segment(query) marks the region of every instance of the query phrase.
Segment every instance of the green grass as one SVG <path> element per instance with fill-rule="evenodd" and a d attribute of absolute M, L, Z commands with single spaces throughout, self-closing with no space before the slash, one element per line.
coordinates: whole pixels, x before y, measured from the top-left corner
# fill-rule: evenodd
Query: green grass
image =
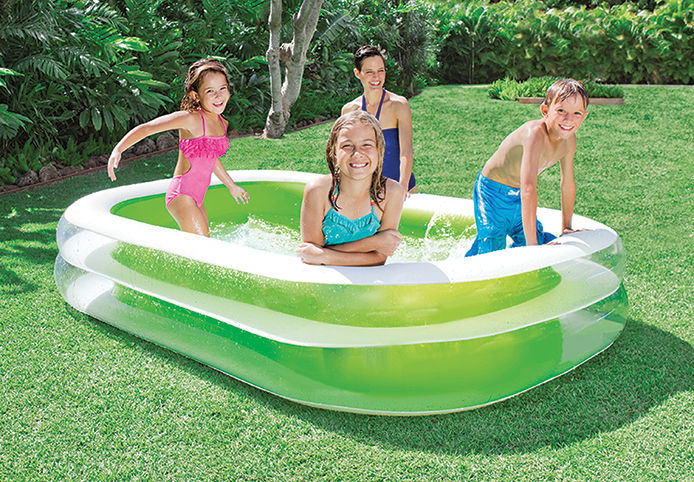
<path fill-rule="evenodd" d="M 105 171 L 77 177 L 32 190 L 0 196 L 0 369 L 0 479 L 189 479 L 200 480 L 431 479 L 692 480 L 694 472 L 694 270 L 692 214 L 694 210 L 694 88 L 626 87 L 624 106 L 593 106 L 579 133 L 576 173 L 578 188 L 576 212 L 613 226 L 622 236 L 629 257 L 625 282 L 630 300 L 629 322 L 615 345 L 569 374 L 512 399 L 471 412 L 419 418 L 376 417 L 324 411 L 282 400 L 77 312 L 63 301 L 54 286 L 55 230 L 60 215 L 71 202 L 91 192 L 111 186 Z M 485 87 L 431 87 L 411 101 L 415 132 L 416 175 L 421 192 L 469 197 L 478 170 L 508 132 L 539 114 L 539 107 L 489 100 Z M 290 169 L 325 172 L 323 154 L 329 123 L 288 135 L 279 141 L 235 140 L 224 164 L 230 168 Z M 174 154 L 130 163 L 119 170 L 118 185 L 171 176 Z M 559 208 L 558 173 L 556 166 L 540 176 L 540 205 Z"/>

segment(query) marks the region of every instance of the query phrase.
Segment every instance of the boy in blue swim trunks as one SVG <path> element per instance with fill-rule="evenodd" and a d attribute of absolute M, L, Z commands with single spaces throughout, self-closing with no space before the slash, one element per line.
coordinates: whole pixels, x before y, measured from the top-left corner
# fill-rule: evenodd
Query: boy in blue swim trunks
<path fill-rule="evenodd" d="M 571 225 L 576 191 L 573 162 L 576 149 L 576 132 L 585 118 L 589 99 L 584 86 L 572 78 L 556 81 L 548 90 L 541 106 L 542 119 L 529 121 L 507 136 L 479 174 L 475 183 L 473 197 L 477 236 L 466 256 L 482 254 L 506 248 L 506 237 L 510 236 L 513 241 L 512 247 L 545 244 L 555 239 L 554 235 L 544 232 L 542 224 L 537 220 L 537 177 L 542 171 L 559 162 L 561 171 L 561 184 L 562 234 L 573 232 Z"/>

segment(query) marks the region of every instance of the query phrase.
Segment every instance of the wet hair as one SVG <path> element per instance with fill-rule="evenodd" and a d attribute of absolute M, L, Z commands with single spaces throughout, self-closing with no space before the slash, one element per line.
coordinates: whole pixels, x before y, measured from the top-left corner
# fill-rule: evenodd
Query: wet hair
<path fill-rule="evenodd" d="M 371 114 L 365 111 L 356 110 L 339 117 L 333 125 L 329 135 L 326 150 L 326 160 L 332 176 L 332 184 L 328 194 L 329 199 L 331 204 L 336 211 L 340 209 L 336 202 L 333 195 L 339 182 L 339 172 L 336 165 L 336 157 L 337 139 L 341 130 L 347 126 L 362 125 L 373 128 L 376 140 L 376 146 L 378 154 L 378 165 L 372 176 L 370 191 L 371 198 L 382 211 L 381 202 L 385 199 L 386 189 L 386 179 L 382 174 L 385 146 L 385 140 L 378 120 Z"/>
<path fill-rule="evenodd" d="M 357 70 L 361 71 L 362 64 L 365 59 L 369 57 L 377 56 L 381 58 L 385 64 L 385 59 L 383 53 L 377 47 L 370 45 L 361 47 L 354 53 L 354 65 Z"/>
<path fill-rule="evenodd" d="M 196 61 L 189 67 L 184 84 L 184 96 L 181 102 L 180 109 L 187 111 L 194 111 L 200 108 L 199 101 L 192 96 L 192 92 L 197 92 L 202 81 L 208 73 L 213 72 L 224 74 L 228 86 L 229 84 L 229 78 L 227 70 L 219 60 L 207 58 Z"/>
<path fill-rule="evenodd" d="M 579 81 L 570 78 L 558 80 L 548 88 L 542 104 L 548 107 L 557 101 L 563 101 L 574 96 L 578 96 L 583 100 L 584 108 L 587 108 L 589 103 L 589 97 L 583 84 Z"/>

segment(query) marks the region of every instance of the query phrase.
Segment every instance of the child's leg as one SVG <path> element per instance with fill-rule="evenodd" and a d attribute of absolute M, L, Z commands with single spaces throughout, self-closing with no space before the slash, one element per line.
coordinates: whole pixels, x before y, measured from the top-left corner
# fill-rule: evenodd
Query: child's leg
<path fill-rule="evenodd" d="M 209 227 L 208 218 L 204 206 L 198 207 L 192 197 L 185 195 L 178 195 L 170 202 L 167 208 L 178 224 L 182 231 L 209 237 Z"/>
<path fill-rule="evenodd" d="M 477 235 L 471 247 L 464 256 L 467 257 L 491 252 L 504 249 L 506 248 L 506 234 L 502 236 L 492 237 L 486 237 Z"/>
<path fill-rule="evenodd" d="M 515 225 L 513 231 L 510 235 L 513 241 L 511 248 L 522 246 L 526 246 L 526 239 L 524 235 L 522 224 L 522 220 L 517 224 Z M 539 220 L 536 220 L 536 236 L 538 245 L 546 244 L 557 238 L 553 234 L 544 231 L 543 226 Z"/>
<path fill-rule="evenodd" d="M 499 219 L 499 211 L 504 211 L 503 207 L 496 202 L 494 192 L 483 188 L 481 175 L 476 179 L 473 195 L 474 212 L 477 231 L 477 235 L 471 247 L 465 255 L 467 257 L 499 250 L 506 248 L 506 233 L 504 227 L 503 219 Z"/>

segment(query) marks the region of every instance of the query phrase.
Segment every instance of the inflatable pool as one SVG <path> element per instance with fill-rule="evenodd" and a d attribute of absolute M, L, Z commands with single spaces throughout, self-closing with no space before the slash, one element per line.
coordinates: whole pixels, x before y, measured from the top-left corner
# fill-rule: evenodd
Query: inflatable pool
<path fill-rule="evenodd" d="M 81 198 L 65 210 L 57 229 L 59 251 L 55 267 L 56 283 L 65 300 L 78 310 L 135 335 L 199 361 L 247 383 L 290 400 L 319 407 L 363 413 L 405 415 L 442 413 L 475 408 L 511 397 L 569 371 L 609 347 L 624 327 L 627 301 L 622 282 L 626 258 L 619 236 L 607 226 L 576 215 L 573 227 L 590 229 L 561 237 L 558 245 L 516 248 L 464 259 L 464 249 L 412 260 L 395 257 L 384 266 L 357 268 L 304 265 L 292 251 L 298 242 L 299 213 L 304 184 L 315 174 L 274 171 L 233 171 L 229 174 L 251 194 L 251 204 L 237 205 L 222 185 L 211 186 L 205 202 L 214 235 L 217 225 L 241 226 L 251 223 L 287 231 L 289 251 L 180 233 L 163 205 L 168 179 L 110 189 Z M 469 243 L 475 232 L 471 200 L 418 194 L 407 199 L 399 229 L 417 253 L 426 253 L 428 244 L 443 238 L 459 243 Z M 559 211 L 539 209 L 539 216 L 548 230 L 556 232 L 561 224 Z"/>

